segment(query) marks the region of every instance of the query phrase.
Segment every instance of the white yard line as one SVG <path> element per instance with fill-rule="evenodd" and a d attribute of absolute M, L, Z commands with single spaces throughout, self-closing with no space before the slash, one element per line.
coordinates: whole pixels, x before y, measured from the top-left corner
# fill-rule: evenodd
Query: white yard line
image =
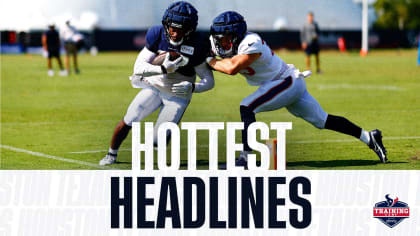
<path fill-rule="evenodd" d="M 90 150 L 86 151 L 82 151 L 70 152 L 67 153 L 76 154 L 80 154 L 91 153 L 95 153 L 108 152 L 108 150 Z M 197 147 L 202 148 L 206 148 L 209 146 L 204 144 L 200 144 L 198 145 L 197 146 Z M 129 148 L 121 148 L 123 149 L 119 149 L 119 151 L 130 151 L 133 149 Z M 185 146 L 183 147 L 180 148 L 183 149 L 188 148 Z"/>
<path fill-rule="evenodd" d="M 72 163 L 82 165 L 96 168 L 101 169 L 113 169 L 106 166 L 102 166 L 95 164 L 87 162 L 76 160 L 64 158 L 62 157 L 54 156 L 38 152 L 31 151 L 6 145 L 4 145 L 0 144 L 0 148 L 1 148 L 17 152 L 19 152 L 41 157 L 52 159 L 60 161 Z"/>
<path fill-rule="evenodd" d="M 286 143 L 289 144 L 307 144 L 326 143 L 338 143 L 353 142 L 357 142 L 360 140 L 356 139 L 339 139 L 335 140 L 311 140 L 291 141 Z M 408 136 L 406 137 L 384 137 L 383 140 L 397 140 L 416 139 L 420 139 L 420 136 Z M 106 152 L 109 150 L 91 150 L 87 151 L 83 151 L 69 152 L 68 153 L 76 154 L 95 153 Z M 202 148 L 208 148 L 208 145 L 204 144 L 199 144 L 201 145 L 197 145 L 197 147 Z M 121 149 L 118 151 L 131 151 L 131 148 L 123 148 L 125 149 Z M 182 147 L 185 148 L 187 147 Z"/>
<path fill-rule="evenodd" d="M 110 122 L 118 122 L 115 120 L 81 120 L 77 121 L 45 121 L 35 122 L 31 121 L 25 122 L 2 122 L 2 125 L 25 125 L 44 125 L 63 124 L 79 124 L 88 123 L 86 124 L 94 123 L 98 123 L 105 122 L 103 123 Z"/>
<path fill-rule="evenodd" d="M 295 141 L 289 142 L 287 143 L 299 144 L 303 144 L 320 143 L 340 143 L 349 142 L 353 142 L 360 141 L 357 139 L 338 139 L 336 140 L 309 140 Z M 414 139 L 420 139 L 420 136 L 408 136 L 406 137 L 384 137 L 383 140 L 397 140 Z"/>
<path fill-rule="evenodd" d="M 89 151 L 84 151 L 68 152 L 69 153 L 74 154 L 78 154 L 93 153 L 108 152 L 108 150 L 87 150 Z M 131 151 L 131 148 L 121 148 L 123 149 L 119 149 L 119 151 Z"/>

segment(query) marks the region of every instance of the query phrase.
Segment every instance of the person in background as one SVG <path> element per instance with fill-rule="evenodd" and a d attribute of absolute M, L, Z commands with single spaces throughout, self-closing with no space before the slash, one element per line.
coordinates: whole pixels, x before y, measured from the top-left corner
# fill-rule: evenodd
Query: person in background
<path fill-rule="evenodd" d="M 77 31 L 75 27 L 70 24 L 70 21 L 66 21 L 66 23 L 61 32 L 62 37 L 64 42 L 64 46 L 66 51 L 66 57 L 65 62 L 68 73 L 70 73 L 71 70 L 70 65 L 70 57 L 73 57 L 73 62 L 74 70 L 75 74 L 79 74 L 80 72 L 78 65 L 77 52 L 78 54 L 78 45 L 80 45 L 84 38 L 82 34 Z"/>
<path fill-rule="evenodd" d="M 318 40 L 320 32 L 318 25 L 314 20 L 314 14 L 310 11 L 307 16 L 307 21 L 303 26 L 301 30 L 300 36 L 302 45 L 302 49 L 305 51 L 306 55 L 306 62 L 307 70 L 310 70 L 310 66 L 311 60 L 310 56 L 313 54 L 315 55 L 317 73 L 321 73 L 319 53 L 320 49 Z"/>
<path fill-rule="evenodd" d="M 54 24 L 50 24 L 48 29 L 42 36 L 42 45 L 45 53 L 47 53 L 46 58 L 47 56 L 47 61 L 48 75 L 50 76 L 54 76 L 54 72 L 52 68 L 52 62 L 51 60 L 54 56 L 57 60 L 58 64 L 60 68 L 60 72 L 58 73 L 62 76 L 66 76 L 68 72 L 64 70 L 60 56 L 60 42 L 59 35 L 55 28 Z"/>

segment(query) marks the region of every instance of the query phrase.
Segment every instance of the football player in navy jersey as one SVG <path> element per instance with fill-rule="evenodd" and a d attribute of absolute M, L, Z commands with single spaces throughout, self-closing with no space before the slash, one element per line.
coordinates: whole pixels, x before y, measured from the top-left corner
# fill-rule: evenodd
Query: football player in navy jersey
<path fill-rule="evenodd" d="M 198 21 L 197 10 L 189 3 L 182 1 L 171 4 L 166 10 L 162 19 L 162 25 L 151 27 L 148 31 L 146 37 L 146 45 L 139 54 L 135 62 L 133 74 L 130 79 L 134 88 L 144 88 L 139 92 L 130 105 L 124 117 L 116 126 L 111 141 L 108 154 L 98 163 L 102 165 L 108 165 L 116 162 L 119 147 L 131 129 L 132 122 L 137 122 L 142 120 L 160 107 L 159 115 L 154 127 L 154 145 L 157 146 L 157 130 L 160 124 L 167 122 L 179 123 L 191 99 L 193 92 L 199 93 L 212 89 L 214 85 L 213 73 L 209 68 L 205 60 L 210 50 L 210 46 L 206 37 L 195 31 Z M 200 77 L 200 81 L 196 82 L 196 75 Z M 157 62 L 159 58 L 163 58 L 162 62 Z M 169 131 L 166 136 L 169 138 Z"/>
<path fill-rule="evenodd" d="M 256 122 L 255 113 L 276 110 L 285 107 L 292 114 L 305 120 L 317 128 L 322 129 L 327 129 L 353 136 L 365 143 L 376 153 L 381 162 L 387 162 L 387 152 L 382 142 L 382 133 L 378 130 L 366 131 L 343 117 L 331 115 L 325 112 L 317 101 L 307 91 L 304 78 L 310 75 L 310 71 L 301 72 L 292 65 L 286 64 L 283 60 L 273 53 L 265 41 L 256 33 L 248 32 L 245 20 L 238 12 L 228 11 L 217 16 L 214 20 L 210 30 L 210 40 L 213 54 L 223 58 L 208 57 L 206 60 L 211 67 L 218 71 L 232 75 L 239 73 L 244 76 L 250 85 L 258 86 L 257 90 L 242 100 L 240 107 L 241 118 L 244 123 L 244 129 L 242 133 L 242 140 L 244 148 L 236 162 L 237 166 L 247 166 L 247 157 L 252 151 L 247 139 L 247 130 L 251 123 Z"/>

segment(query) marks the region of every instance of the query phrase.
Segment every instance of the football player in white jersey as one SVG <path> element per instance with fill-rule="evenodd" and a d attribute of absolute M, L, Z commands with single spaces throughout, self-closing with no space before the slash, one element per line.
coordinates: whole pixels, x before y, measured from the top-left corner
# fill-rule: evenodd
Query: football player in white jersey
<path fill-rule="evenodd" d="M 237 166 L 247 166 L 247 155 L 252 152 L 247 139 L 247 130 L 250 124 L 256 121 L 255 113 L 275 110 L 285 107 L 292 114 L 305 120 L 320 129 L 328 129 L 356 137 L 368 145 L 377 155 L 384 164 L 387 160 L 387 152 L 382 142 L 382 135 L 380 130 L 365 131 L 345 118 L 326 113 L 315 99 L 308 93 L 304 77 L 310 76 L 310 71 L 301 72 L 292 65 L 286 64 L 283 60 L 273 53 L 264 40 L 256 33 L 248 32 L 244 18 L 236 12 L 230 11 L 221 14 L 214 19 L 210 31 L 210 38 L 213 54 L 222 58 L 208 57 L 207 62 L 213 69 L 231 75 L 239 74 L 244 75 L 249 85 L 260 86 L 257 90 L 242 100 L 240 107 L 241 120 L 245 123 L 242 133 L 242 140 L 244 148 L 236 162 Z"/>
<path fill-rule="evenodd" d="M 160 107 L 159 115 L 154 127 L 154 145 L 157 146 L 157 132 L 159 125 L 165 122 L 179 123 L 190 101 L 193 92 L 203 92 L 212 89 L 214 85 L 213 73 L 208 67 L 205 60 L 210 50 L 210 46 L 203 34 L 195 32 L 198 20 L 197 10 L 187 2 L 180 1 L 171 4 L 165 12 L 162 21 L 162 25 L 152 27 L 148 31 L 146 37 L 146 46 L 139 54 L 135 63 L 133 76 L 129 77 L 134 88 L 144 88 L 139 92 L 130 105 L 124 118 L 116 126 L 112 137 L 108 153 L 98 164 L 103 165 L 108 165 L 116 162 L 118 149 L 130 130 L 133 122 L 142 120 Z M 197 74 L 201 78 L 200 82 L 195 82 Z M 162 55 L 166 55 L 162 59 L 158 62 Z M 180 56 L 176 59 L 170 56 Z M 167 132 L 167 138 L 171 137 Z"/>

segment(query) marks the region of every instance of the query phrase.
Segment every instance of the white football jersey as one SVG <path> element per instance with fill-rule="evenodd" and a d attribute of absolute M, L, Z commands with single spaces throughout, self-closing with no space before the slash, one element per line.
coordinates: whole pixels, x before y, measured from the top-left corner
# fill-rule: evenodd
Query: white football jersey
<path fill-rule="evenodd" d="M 261 53 L 261 56 L 250 65 L 250 66 L 243 70 L 239 71 L 239 73 L 246 77 L 248 84 L 258 86 L 262 84 L 267 81 L 270 81 L 280 76 L 287 71 L 288 67 L 286 63 L 276 55 L 274 53 L 267 44 L 257 33 L 247 32 L 244 38 L 240 43 L 238 49 L 238 54 L 244 55 L 246 54 Z"/>
<path fill-rule="evenodd" d="M 71 25 L 65 25 L 60 32 L 60 35 L 64 42 L 77 42 L 74 40 L 74 36 L 79 34 L 76 29 L 76 28 Z"/>

